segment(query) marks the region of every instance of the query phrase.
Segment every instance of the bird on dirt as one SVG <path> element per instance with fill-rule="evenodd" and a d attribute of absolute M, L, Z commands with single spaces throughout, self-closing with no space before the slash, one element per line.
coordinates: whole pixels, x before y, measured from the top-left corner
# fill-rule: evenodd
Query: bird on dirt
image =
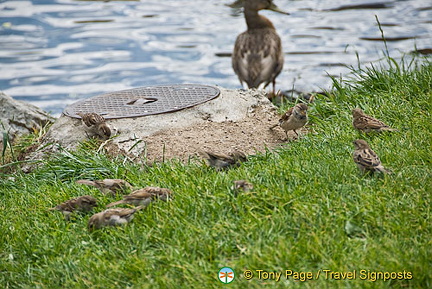
<path fill-rule="evenodd" d="M 288 131 L 293 130 L 296 135 L 298 136 L 297 130 L 303 127 L 307 123 L 308 119 L 307 111 L 309 107 L 303 103 L 299 103 L 292 107 L 286 112 L 282 115 L 278 123 L 271 127 L 270 129 L 274 128 L 279 125 L 285 132 L 287 138 L 288 140 Z"/>
<path fill-rule="evenodd" d="M 282 11 L 274 4 L 272 0 L 246 0 L 236 2 L 244 4 L 244 15 L 247 26 L 247 30 L 239 35 L 236 40 L 232 57 L 232 66 L 242 85 L 246 83 L 249 88 L 257 88 L 262 85 L 265 89 L 271 82 L 273 87 L 273 95 L 275 95 L 275 88 L 276 78 L 282 70 L 284 62 L 284 56 L 280 37 L 277 33 L 274 26 L 270 20 L 257 12 L 264 9 L 288 15 L 289 13 Z"/>

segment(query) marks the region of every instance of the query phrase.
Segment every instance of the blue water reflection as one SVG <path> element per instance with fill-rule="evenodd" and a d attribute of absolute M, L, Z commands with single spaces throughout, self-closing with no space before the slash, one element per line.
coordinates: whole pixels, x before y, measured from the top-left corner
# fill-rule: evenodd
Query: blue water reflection
<path fill-rule="evenodd" d="M 230 58 L 217 56 L 231 53 L 236 36 L 247 28 L 241 15 L 225 5 L 231 1 L 188 0 L 140 1 L 75 1 L 71 0 L 43 1 L 4 1 L 0 3 L 0 89 L 15 98 L 28 101 L 58 116 L 66 105 L 80 99 L 107 92 L 149 85 L 184 83 L 214 84 L 229 88 L 240 88 L 239 81 L 232 70 Z M 357 65 L 357 52 L 363 63 L 377 61 L 383 54 L 384 46 L 382 42 L 373 40 L 382 38 L 375 19 L 377 15 L 389 40 L 388 45 L 391 56 L 397 58 L 415 48 L 432 48 L 432 7 L 424 0 L 386 1 L 376 8 L 358 9 L 345 9 L 343 5 L 358 5 L 369 3 L 358 0 L 300 1 L 276 0 L 277 5 L 290 12 L 289 16 L 266 11 L 262 13 L 271 19 L 281 36 L 286 55 L 284 68 L 278 79 L 277 88 L 284 90 L 294 87 L 300 91 L 311 91 L 329 87 L 330 83 L 328 75 L 344 75 L 350 71 L 344 65 Z"/>

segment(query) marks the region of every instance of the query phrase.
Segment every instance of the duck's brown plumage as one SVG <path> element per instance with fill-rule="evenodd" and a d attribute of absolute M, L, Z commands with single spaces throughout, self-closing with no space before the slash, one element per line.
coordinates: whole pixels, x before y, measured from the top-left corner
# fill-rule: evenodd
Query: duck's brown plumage
<path fill-rule="evenodd" d="M 232 58 L 232 65 L 235 72 L 238 76 L 241 83 L 246 83 L 249 88 L 256 88 L 263 84 L 265 89 L 272 82 L 274 93 L 275 79 L 280 73 L 283 67 L 284 59 L 282 47 L 280 38 L 270 20 L 263 16 L 258 14 L 259 10 L 266 9 L 282 13 L 289 14 L 280 10 L 269 0 L 245 0 L 244 5 L 244 13 L 248 29 L 237 37 Z"/>

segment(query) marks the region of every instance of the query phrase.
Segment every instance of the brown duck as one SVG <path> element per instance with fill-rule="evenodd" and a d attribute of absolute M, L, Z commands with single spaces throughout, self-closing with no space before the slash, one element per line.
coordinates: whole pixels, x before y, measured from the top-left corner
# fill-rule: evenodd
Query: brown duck
<path fill-rule="evenodd" d="M 234 50 L 232 57 L 232 66 L 241 83 L 246 83 L 249 88 L 258 88 L 261 84 L 265 89 L 271 82 L 273 86 L 273 95 L 275 92 L 275 80 L 282 70 L 284 62 L 284 57 L 280 38 L 275 29 L 271 21 L 267 18 L 258 14 L 258 11 L 265 9 L 270 10 L 284 14 L 288 14 L 277 7 L 272 0 L 244 0 L 244 14 L 247 25 L 247 30 L 239 35 L 236 40 Z"/>

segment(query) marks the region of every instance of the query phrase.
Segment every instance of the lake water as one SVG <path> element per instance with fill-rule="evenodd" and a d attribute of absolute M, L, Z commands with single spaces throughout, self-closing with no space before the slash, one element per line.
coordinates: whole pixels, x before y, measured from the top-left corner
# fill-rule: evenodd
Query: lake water
<path fill-rule="evenodd" d="M 242 88 L 231 67 L 230 55 L 237 35 L 247 29 L 241 12 L 225 6 L 231 1 L 187 0 L 170 0 L 112 1 L 34 0 L 30 1 L 0 1 L 0 90 L 17 99 L 28 101 L 58 116 L 67 104 L 103 93 L 149 85 L 192 83 L 218 85 L 228 88 Z M 390 56 L 397 58 L 415 49 L 432 49 L 432 2 L 421 0 L 392 1 L 378 2 L 371 0 L 332 0 L 322 1 L 308 0 L 300 1 L 276 0 L 275 4 L 292 15 L 284 15 L 269 11 L 261 13 L 271 19 L 282 39 L 283 47 L 286 54 L 284 68 L 277 80 L 277 89 L 288 90 L 294 88 L 299 91 L 309 92 L 331 87 L 328 75 L 345 75 L 350 71 L 345 65 L 357 65 L 357 53 L 362 63 L 374 62 L 382 58 L 385 49 L 376 19 L 377 15 L 386 36 Z"/>

